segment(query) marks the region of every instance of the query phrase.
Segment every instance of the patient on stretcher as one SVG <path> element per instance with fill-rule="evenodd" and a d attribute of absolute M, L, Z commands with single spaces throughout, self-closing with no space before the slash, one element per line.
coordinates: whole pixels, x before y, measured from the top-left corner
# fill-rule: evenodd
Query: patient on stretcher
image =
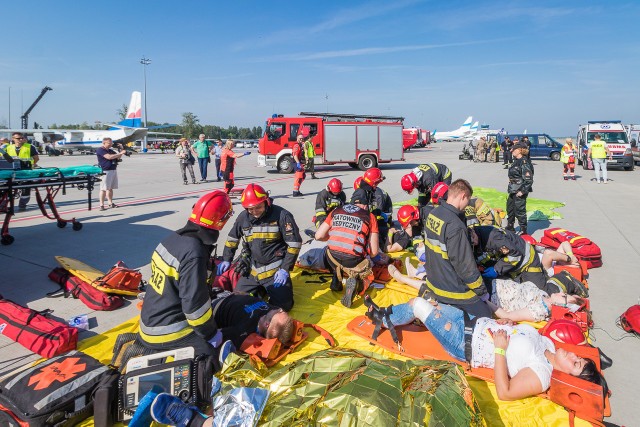
<path fill-rule="evenodd" d="M 448 353 L 457 360 L 469 362 L 472 367 L 480 367 L 494 369 L 494 377 L 498 398 L 502 400 L 516 400 L 544 392 L 549 388 L 553 369 L 593 382 L 600 385 L 604 381 L 592 360 L 580 357 L 561 348 L 556 348 L 553 341 L 541 335 L 530 325 L 513 325 L 511 321 L 485 318 L 465 319 L 465 314 L 457 308 L 441 303 L 432 303 L 422 298 L 414 298 L 407 303 L 390 307 L 386 309 L 377 307 L 370 298 L 366 295 L 367 316 L 385 327 L 392 327 L 410 324 L 417 318 L 424 324 Z M 469 328 L 465 334 L 465 322 Z"/>

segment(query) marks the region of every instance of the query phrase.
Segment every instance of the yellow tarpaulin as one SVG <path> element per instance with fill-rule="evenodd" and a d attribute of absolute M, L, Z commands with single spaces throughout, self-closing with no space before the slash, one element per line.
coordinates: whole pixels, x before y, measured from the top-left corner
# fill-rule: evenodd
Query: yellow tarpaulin
<path fill-rule="evenodd" d="M 389 358 L 407 360 L 403 357 L 382 349 L 351 333 L 345 328 L 355 316 L 364 314 L 365 308 L 361 299 L 356 300 L 351 309 L 347 309 L 340 302 L 343 293 L 336 293 L 329 290 L 330 274 L 319 274 L 301 270 L 296 268 L 291 275 L 294 284 L 295 304 L 291 314 L 297 319 L 306 323 L 316 323 L 331 333 L 340 347 L 374 352 Z M 498 401 L 494 384 L 467 377 L 488 426 L 542 426 L 559 427 L 568 425 L 568 413 L 564 408 L 544 398 L 534 397 L 512 402 Z M 107 332 L 83 341 L 78 348 L 105 363 L 109 364 L 116 337 L 121 333 L 137 331 L 138 323 L 136 317 Z M 321 350 L 326 350 L 328 346 L 325 340 L 316 332 L 308 329 L 310 337 L 298 349 L 284 359 L 275 369 Z M 382 306 L 404 303 L 411 298 L 410 294 L 397 290 L 382 289 L 370 291 L 376 303 Z M 576 426 L 590 426 L 590 424 L 576 418 Z M 88 420 L 83 425 L 90 426 L 92 421 Z M 396 284 L 395 289 L 405 285 Z"/>

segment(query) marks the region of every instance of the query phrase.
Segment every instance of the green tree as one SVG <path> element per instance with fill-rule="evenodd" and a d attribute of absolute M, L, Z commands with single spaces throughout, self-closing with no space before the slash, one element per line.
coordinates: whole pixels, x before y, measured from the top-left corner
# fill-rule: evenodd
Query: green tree
<path fill-rule="evenodd" d="M 193 138 L 197 137 L 200 132 L 201 134 L 202 127 L 199 123 L 199 118 L 194 114 L 190 112 L 186 112 L 182 114 L 182 118 L 183 117 L 181 126 L 183 134 L 188 138 Z"/>
<path fill-rule="evenodd" d="M 128 110 L 128 106 L 125 104 L 123 104 L 122 107 L 117 110 L 117 114 L 119 118 L 120 121 L 124 120 L 126 118 Z"/>

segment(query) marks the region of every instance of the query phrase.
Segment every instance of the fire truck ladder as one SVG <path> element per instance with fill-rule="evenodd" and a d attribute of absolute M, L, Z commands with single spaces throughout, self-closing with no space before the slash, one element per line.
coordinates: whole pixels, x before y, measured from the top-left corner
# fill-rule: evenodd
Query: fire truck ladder
<path fill-rule="evenodd" d="M 387 116 L 367 115 L 348 114 L 326 113 L 304 112 L 300 112 L 299 115 L 305 117 L 320 117 L 327 121 L 329 119 L 337 121 L 369 121 L 395 123 L 404 123 L 404 117 Z"/>

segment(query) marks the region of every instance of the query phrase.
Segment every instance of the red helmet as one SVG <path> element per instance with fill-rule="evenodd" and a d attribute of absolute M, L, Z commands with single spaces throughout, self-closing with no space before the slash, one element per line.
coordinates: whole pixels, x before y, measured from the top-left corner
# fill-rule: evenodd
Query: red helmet
<path fill-rule="evenodd" d="M 327 185 L 327 190 L 335 194 L 341 193 L 343 185 L 341 181 L 336 178 L 332 178 Z"/>
<path fill-rule="evenodd" d="M 640 305 L 636 304 L 627 309 L 619 319 L 619 324 L 625 331 L 629 332 L 633 332 L 640 335 Z"/>
<path fill-rule="evenodd" d="M 575 345 L 586 345 L 587 341 L 582 330 L 578 324 L 573 321 L 565 319 L 555 319 L 557 320 L 550 321 L 540 332 L 545 336 L 557 342 Z"/>
<path fill-rule="evenodd" d="M 363 180 L 369 184 L 370 186 L 374 188 L 385 179 L 380 169 L 376 167 L 372 167 L 365 172 L 363 176 Z"/>
<path fill-rule="evenodd" d="M 248 208 L 256 206 L 261 203 L 269 201 L 269 196 L 267 191 L 262 187 L 256 184 L 249 184 L 245 189 L 242 194 L 241 199 L 241 203 L 244 208 Z"/>
<path fill-rule="evenodd" d="M 197 201 L 192 210 L 189 221 L 206 228 L 217 230 L 221 230 L 230 217 L 233 215 L 232 203 L 228 195 L 222 191 L 216 190 L 203 196 Z"/>
<path fill-rule="evenodd" d="M 431 195 L 431 202 L 434 204 L 438 204 L 440 200 L 444 198 L 448 191 L 448 186 L 447 184 L 443 182 L 438 182 L 440 183 L 435 184 L 432 190 Z"/>
<path fill-rule="evenodd" d="M 419 220 L 419 211 L 417 207 L 410 205 L 404 205 L 399 209 L 397 214 L 397 218 L 400 224 L 403 228 L 407 226 L 412 220 Z"/>
<path fill-rule="evenodd" d="M 412 193 L 415 188 L 418 181 L 418 180 L 414 173 L 412 171 L 411 173 L 404 175 L 401 179 L 401 186 L 404 191 L 410 194 Z"/>
<path fill-rule="evenodd" d="M 360 185 L 363 179 L 363 177 L 358 177 L 354 182 L 353 186 L 354 190 L 359 189 L 360 187 Z"/>
<path fill-rule="evenodd" d="M 537 245 L 538 243 L 535 238 L 534 239 L 531 235 L 525 234 L 520 235 L 521 238 L 531 245 Z"/>
<path fill-rule="evenodd" d="M 310 134 L 310 128 L 307 126 L 303 126 L 299 128 L 298 136 L 308 137 Z"/>

